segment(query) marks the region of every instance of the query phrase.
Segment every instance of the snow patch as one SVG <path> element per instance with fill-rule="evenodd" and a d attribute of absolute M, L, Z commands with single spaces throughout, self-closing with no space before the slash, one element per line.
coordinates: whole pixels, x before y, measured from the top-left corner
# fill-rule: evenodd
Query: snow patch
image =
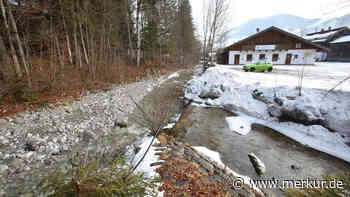
<path fill-rule="evenodd" d="M 144 173 L 145 176 L 151 178 L 156 176 L 156 171 L 157 166 L 151 166 L 152 163 L 159 162 L 158 156 L 156 156 L 156 147 L 152 146 L 151 147 L 149 151 L 146 155 L 144 159 L 135 171 L 138 172 Z M 152 137 L 146 137 L 141 140 L 140 145 L 140 151 L 138 152 L 133 160 L 132 165 L 136 165 L 145 153 L 152 140 Z M 158 197 L 162 197 L 164 192 L 162 191 L 163 192 L 155 191 L 158 193 Z M 156 138 L 152 145 L 159 142 Z"/>
<path fill-rule="evenodd" d="M 302 144 L 309 147 L 320 151 L 344 160 L 350 163 L 350 149 L 345 143 L 344 139 L 337 133 L 331 133 L 326 129 L 318 125 L 306 126 L 295 123 L 289 122 L 284 122 L 282 123 L 266 121 L 262 120 L 258 120 L 257 123 L 264 125 L 279 132 L 280 133 Z"/>
<path fill-rule="evenodd" d="M 203 74 L 194 78 L 188 82 L 185 91 L 185 98 L 193 100 L 196 106 L 222 108 L 240 115 L 237 117 L 227 117 L 226 121 L 230 129 L 243 135 L 248 134 L 252 123 L 257 123 L 267 126 L 300 143 L 344 160 L 350 163 L 350 149 L 346 144 L 345 140 L 337 133 L 332 133 L 320 125 L 306 126 L 290 122 L 279 123 L 276 118 L 270 116 L 268 112 L 268 105 L 253 98 L 251 93 L 256 89 L 264 95 L 264 97 L 273 102 L 275 95 L 283 101 L 283 108 L 303 112 L 310 121 L 324 120 L 331 121 L 340 129 L 335 130 L 343 133 L 349 132 L 350 112 L 350 107 L 348 98 L 350 90 L 350 81 L 346 82 L 337 88 L 343 90 L 343 92 L 335 92 L 325 97 L 326 90 L 330 89 L 341 80 L 345 78 L 349 72 L 350 64 L 346 63 L 320 63 L 316 66 L 311 66 L 305 67 L 305 75 L 302 92 L 302 96 L 299 96 L 296 87 L 298 83 L 298 77 L 296 74 L 304 67 L 298 66 L 276 66 L 274 73 L 246 73 L 232 68 L 237 67 L 219 65 L 215 67 L 210 68 Z M 219 97 L 214 99 L 199 97 L 204 92 L 220 92 Z"/>
<path fill-rule="evenodd" d="M 168 76 L 168 79 L 176 78 L 179 77 L 179 74 L 176 72 Z"/>
<path fill-rule="evenodd" d="M 240 174 L 227 167 L 222 161 L 218 152 L 214 151 L 211 150 L 205 147 L 197 146 L 193 146 L 194 149 L 198 152 L 208 157 L 217 164 L 219 168 L 228 170 L 233 176 L 242 179 L 244 182 L 244 184 L 248 185 L 254 189 L 256 191 L 262 194 L 261 190 L 257 187 L 256 186 L 251 184 L 252 182 L 250 178 L 250 177 L 243 175 Z"/>
<path fill-rule="evenodd" d="M 229 127 L 232 131 L 236 132 L 241 135 L 247 135 L 251 130 L 251 126 L 252 122 L 250 118 L 248 117 L 242 117 L 238 116 L 236 117 L 228 117 L 227 116 L 226 121 Z"/>

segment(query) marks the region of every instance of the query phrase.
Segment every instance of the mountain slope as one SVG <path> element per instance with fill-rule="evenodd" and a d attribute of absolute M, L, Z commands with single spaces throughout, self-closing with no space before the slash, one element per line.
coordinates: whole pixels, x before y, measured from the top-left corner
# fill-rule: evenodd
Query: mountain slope
<path fill-rule="evenodd" d="M 250 20 L 250 21 L 244 24 L 239 26 L 232 29 L 231 30 L 229 34 L 229 38 L 233 40 L 239 40 L 243 38 L 253 34 L 256 33 L 256 29 L 258 28 L 261 30 L 265 29 L 271 26 L 275 26 L 289 31 L 295 32 L 296 30 L 300 32 L 300 28 L 302 27 L 309 26 L 313 24 L 318 21 L 320 20 L 318 19 L 308 19 L 292 15 L 284 14 L 280 14 L 282 15 L 276 15 L 268 17 Z"/>
<path fill-rule="evenodd" d="M 285 14 L 283 15 L 276 15 L 268 17 L 255 19 L 248 21 L 248 22 L 237 27 L 232 28 L 228 36 L 231 43 L 235 41 L 240 40 L 246 37 L 255 33 L 257 28 L 263 30 L 271 26 L 275 26 L 298 35 L 314 32 L 322 29 L 327 29 L 330 27 L 334 28 L 346 26 L 350 26 L 350 13 L 342 16 L 331 16 L 325 17 L 321 19 L 308 19 L 292 15 Z"/>

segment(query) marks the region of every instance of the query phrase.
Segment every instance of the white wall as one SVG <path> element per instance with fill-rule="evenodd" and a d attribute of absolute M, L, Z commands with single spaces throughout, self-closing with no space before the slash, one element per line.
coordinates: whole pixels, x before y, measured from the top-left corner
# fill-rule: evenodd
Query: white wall
<path fill-rule="evenodd" d="M 316 50 L 311 49 L 305 50 L 300 50 L 302 49 L 298 50 L 294 50 L 270 51 L 230 51 L 229 56 L 229 63 L 230 65 L 234 65 L 234 59 L 235 55 L 239 54 L 240 56 L 240 64 L 244 64 L 251 63 L 251 62 L 247 62 L 246 59 L 248 54 L 252 54 L 253 58 L 252 62 L 254 62 L 258 61 L 259 59 L 259 55 L 261 54 L 265 54 L 266 60 L 266 61 L 271 62 L 274 64 L 285 64 L 286 60 L 287 54 L 292 54 L 291 64 L 314 64 L 316 56 Z M 272 62 L 272 57 L 274 53 L 278 53 L 279 55 L 278 61 L 274 62 Z"/>

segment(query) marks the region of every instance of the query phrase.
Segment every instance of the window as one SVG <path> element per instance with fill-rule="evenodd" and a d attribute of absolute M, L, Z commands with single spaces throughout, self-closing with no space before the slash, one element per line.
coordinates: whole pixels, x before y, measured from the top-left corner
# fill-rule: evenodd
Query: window
<path fill-rule="evenodd" d="M 259 60 L 265 60 L 266 56 L 265 54 L 260 54 L 259 56 Z"/>
<path fill-rule="evenodd" d="M 297 43 L 296 46 L 297 49 L 300 49 L 301 47 L 301 43 Z"/>
<path fill-rule="evenodd" d="M 248 54 L 247 56 L 247 60 L 245 61 L 251 62 L 253 58 L 252 54 Z"/>
<path fill-rule="evenodd" d="M 273 54 L 272 59 L 273 63 L 274 62 L 278 61 L 279 57 L 279 54 Z"/>

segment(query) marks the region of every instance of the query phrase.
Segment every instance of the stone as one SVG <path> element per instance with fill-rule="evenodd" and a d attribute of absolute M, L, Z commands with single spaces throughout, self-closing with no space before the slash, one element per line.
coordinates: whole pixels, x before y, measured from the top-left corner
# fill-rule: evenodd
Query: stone
<path fill-rule="evenodd" d="M 20 197 L 33 197 L 33 194 L 31 193 L 27 193 L 20 195 Z"/>
<path fill-rule="evenodd" d="M 292 170 L 297 170 L 301 169 L 301 167 L 293 164 L 290 166 Z"/>
<path fill-rule="evenodd" d="M 278 104 L 280 106 L 284 105 L 283 104 L 283 100 L 277 97 L 275 97 L 274 100 L 274 102 Z"/>
<path fill-rule="evenodd" d="M 162 165 L 164 162 L 157 162 L 150 164 L 151 167 L 158 166 Z"/>
<path fill-rule="evenodd" d="M 128 124 L 126 120 L 118 120 L 115 122 L 115 126 L 121 128 L 125 128 L 129 125 Z"/>
<path fill-rule="evenodd" d="M 18 124 L 24 124 L 25 122 L 26 121 L 22 118 L 16 118 L 13 122 L 13 123 Z"/>
<path fill-rule="evenodd" d="M 81 137 L 83 141 L 88 143 L 89 141 L 94 139 L 94 134 L 92 134 L 92 133 L 88 131 L 84 131 L 81 135 Z"/>
<path fill-rule="evenodd" d="M 0 167 L 0 174 L 1 174 L 7 171 L 9 168 L 7 165 L 1 164 Z"/>
<path fill-rule="evenodd" d="M 0 136 L 0 145 L 7 145 L 9 142 L 10 141 L 6 138 L 2 136 Z"/>
<path fill-rule="evenodd" d="M 215 88 L 211 88 L 208 90 L 206 89 L 202 90 L 202 91 L 199 96 L 200 98 L 205 99 L 209 98 L 210 99 L 216 99 L 220 97 L 222 93 L 219 89 Z"/>
<path fill-rule="evenodd" d="M 271 117 L 280 117 L 282 114 L 281 109 L 275 105 L 273 104 L 269 104 L 267 110 L 268 112 Z"/>
<path fill-rule="evenodd" d="M 26 141 L 24 148 L 25 151 L 36 151 L 36 149 L 33 142 L 31 141 L 27 142 Z"/>
<path fill-rule="evenodd" d="M 58 155 L 60 152 L 60 146 L 56 143 L 52 142 L 48 142 L 47 148 L 49 153 L 50 152 L 52 155 Z"/>
<path fill-rule="evenodd" d="M 4 125 L 8 124 L 8 121 L 4 119 L 0 119 L 0 125 Z"/>
<path fill-rule="evenodd" d="M 12 169 L 20 169 L 20 170 L 25 167 L 24 161 L 23 159 L 19 159 L 18 158 L 14 159 L 14 160 L 10 162 L 10 165 Z"/>
<path fill-rule="evenodd" d="M 31 158 L 35 155 L 35 152 L 31 152 L 33 151 L 29 152 L 19 155 L 19 157 L 25 160 L 29 160 Z"/>
<path fill-rule="evenodd" d="M 287 96 L 285 97 L 289 100 L 296 100 L 296 97 L 294 96 Z"/>
<path fill-rule="evenodd" d="M 249 153 L 248 156 L 256 172 L 259 176 L 261 176 L 266 173 L 266 168 L 264 163 L 253 153 Z"/>

